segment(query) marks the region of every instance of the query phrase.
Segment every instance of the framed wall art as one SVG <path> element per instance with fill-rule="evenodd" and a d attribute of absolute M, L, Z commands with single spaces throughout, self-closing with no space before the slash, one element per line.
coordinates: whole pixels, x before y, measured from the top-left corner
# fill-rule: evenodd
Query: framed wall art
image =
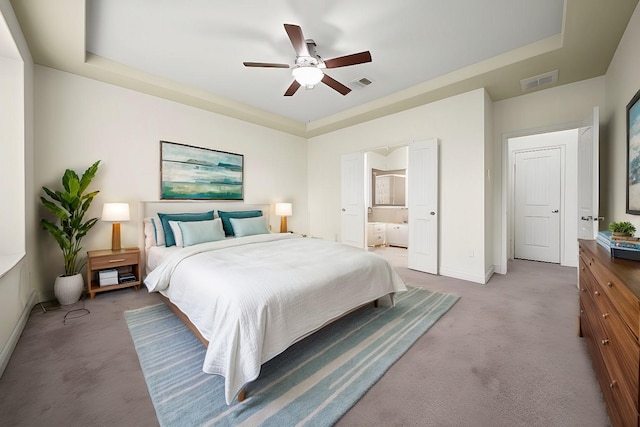
<path fill-rule="evenodd" d="M 231 153 L 165 141 L 160 141 L 161 165 L 161 199 L 217 200 L 243 200 L 243 173 L 244 155 Z"/>
<path fill-rule="evenodd" d="M 640 89 L 635 95 L 627 106 L 627 201 L 626 212 L 629 214 L 640 215 L 640 101 Z"/>

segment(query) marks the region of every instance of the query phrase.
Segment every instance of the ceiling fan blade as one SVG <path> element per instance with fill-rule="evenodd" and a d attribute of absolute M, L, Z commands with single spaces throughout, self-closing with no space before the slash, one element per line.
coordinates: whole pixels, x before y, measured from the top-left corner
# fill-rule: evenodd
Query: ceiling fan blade
<path fill-rule="evenodd" d="M 371 55 L 369 51 L 368 51 L 358 53 L 339 57 L 327 60 L 324 61 L 326 68 L 335 68 L 342 67 L 364 63 L 372 61 Z"/>
<path fill-rule="evenodd" d="M 321 81 L 325 84 L 337 91 L 343 95 L 346 95 L 352 90 L 336 80 L 325 74 Z"/>
<path fill-rule="evenodd" d="M 303 35 L 301 27 L 291 24 L 284 24 L 285 29 L 288 35 L 297 56 L 310 56 L 308 49 L 307 44 Z"/>
<path fill-rule="evenodd" d="M 271 63 L 255 62 L 243 62 L 244 66 L 249 67 L 256 67 L 275 68 L 289 68 L 288 64 Z"/>
<path fill-rule="evenodd" d="M 285 93 L 284 96 L 291 96 L 298 90 L 301 85 L 298 81 L 294 80 L 289 87 Z"/>

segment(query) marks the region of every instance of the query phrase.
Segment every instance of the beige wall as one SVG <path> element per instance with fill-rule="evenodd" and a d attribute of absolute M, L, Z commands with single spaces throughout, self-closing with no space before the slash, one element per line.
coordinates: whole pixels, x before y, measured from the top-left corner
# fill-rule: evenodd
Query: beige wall
<path fill-rule="evenodd" d="M 603 213 L 605 217 L 604 228 L 612 221 L 631 221 L 640 232 L 640 216 L 626 214 L 626 166 L 627 162 L 626 123 L 626 106 L 640 87 L 640 57 L 638 47 L 640 43 L 640 7 L 637 7 L 620 42 L 606 75 L 606 107 L 603 119 L 608 123 L 606 136 L 601 147 L 601 168 L 608 178 L 601 183 L 601 195 L 605 195 L 607 203 L 603 207 Z"/>
<path fill-rule="evenodd" d="M 440 154 L 440 193 L 439 210 L 440 252 L 440 270 L 441 274 L 483 283 L 487 274 L 485 267 L 485 230 L 484 182 L 485 122 L 486 91 L 481 89 L 374 120 L 310 139 L 308 164 L 310 231 L 312 235 L 332 240 L 340 240 L 340 159 L 343 154 L 366 151 L 375 148 L 405 144 L 411 141 L 438 137 Z"/>
<path fill-rule="evenodd" d="M 100 190 L 88 213 L 89 217 L 100 217 L 103 202 L 129 202 L 132 221 L 121 224 L 123 246 L 137 246 L 141 226 L 136 222 L 138 201 L 159 200 L 160 176 L 159 140 L 163 140 L 243 154 L 245 165 L 245 203 L 265 204 L 285 201 L 293 203 L 294 214 L 289 220 L 289 229 L 306 232 L 308 226 L 306 169 L 307 147 L 305 139 L 195 108 L 41 66 L 36 66 L 35 79 L 36 97 L 35 158 L 35 188 L 39 192 L 41 186 L 60 186 L 60 178 L 66 168 L 82 172 L 97 159 L 102 162 L 90 189 Z M 63 271 L 62 256 L 54 240 L 44 231 L 39 231 L 40 244 L 36 258 L 39 269 L 36 284 L 42 298 L 52 298 L 53 279 Z M 110 247 L 111 224 L 99 221 L 82 243 L 85 250 Z"/>

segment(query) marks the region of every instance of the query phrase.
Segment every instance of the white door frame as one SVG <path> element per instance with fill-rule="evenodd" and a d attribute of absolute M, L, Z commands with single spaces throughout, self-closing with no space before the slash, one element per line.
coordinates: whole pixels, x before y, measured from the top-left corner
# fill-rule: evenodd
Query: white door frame
<path fill-rule="evenodd" d="M 513 230 L 512 226 L 513 222 L 513 165 L 512 160 L 509 154 L 510 150 L 509 140 L 513 138 L 581 128 L 586 124 L 583 122 L 571 122 L 562 124 L 531 129 L 509 132 L 502 134 L 502 180 L 501 197 L 500 234 L 500 252 L 499 257 L 500 265 L 495 265 L 495 271 L 500 274 L 507 274 L 507 268 L 508 260 L 513 258 L 514 249 Z"/>

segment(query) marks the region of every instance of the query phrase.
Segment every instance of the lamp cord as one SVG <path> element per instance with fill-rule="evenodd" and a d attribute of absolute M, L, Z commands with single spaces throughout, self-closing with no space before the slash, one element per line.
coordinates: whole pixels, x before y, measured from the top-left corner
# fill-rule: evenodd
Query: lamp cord
<path fill-rule="evenodd" d="M 66 324 L 67 319 L 70 319 L 69 320 L 85 316 L 90 314 L 91 312 L 85 307 L 86 299 L 86 295 L 84 292 L 81 299 L 82 305 L 82 307 L 73 309 L 67 311 L 63 319 L 63 324 L 67 325 Z M 78 312 L 82 312 L 82 314 L 79 314 L 70 316 L 71 313 L 76 313 Z"/>

